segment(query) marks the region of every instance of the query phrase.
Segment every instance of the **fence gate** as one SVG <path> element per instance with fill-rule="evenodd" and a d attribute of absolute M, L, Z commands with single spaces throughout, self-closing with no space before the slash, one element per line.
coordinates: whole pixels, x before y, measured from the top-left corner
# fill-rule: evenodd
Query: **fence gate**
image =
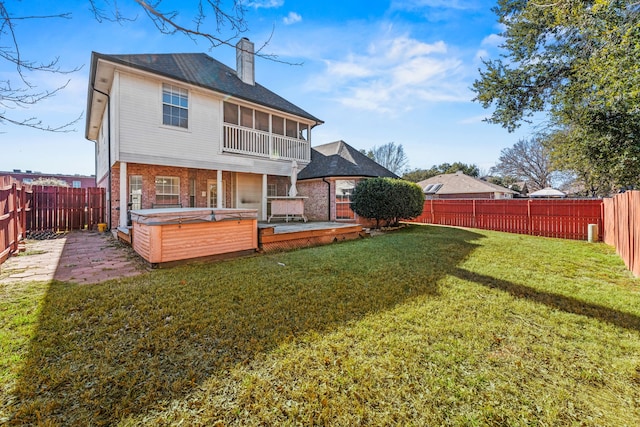
<path fill-rule="evenodd" d="M 105 208 L 105 188 L 73 188 L 46 186 L 32 186 L 32 206 L 27 217 L 27 230 L 32 231 L 69 231 L 87 228 L 92 229 L 96 227 L 98 223 L 104 222 Z"/>

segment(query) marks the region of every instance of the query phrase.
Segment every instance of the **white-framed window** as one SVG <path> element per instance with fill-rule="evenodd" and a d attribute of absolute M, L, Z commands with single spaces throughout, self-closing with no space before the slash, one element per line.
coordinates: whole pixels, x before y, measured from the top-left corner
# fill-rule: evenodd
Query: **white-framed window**
<path fill-rule="evenodd" d="M 138 175 L 130 175 L 129 178 L 129 197 L 130 209 L 135 210 L 142 208 L 142 176 Z"/>
<path fill-rule="evenodd" d="M 72 188 L 81 188 L 82 184 L 81 186 L 81 181 L 73 180 L 72 183 Z"/>
<path fill-rule="evenodd" d="M 156 204 L 174 204 L 176 205 L 180 203 L 180 177 L 160 176 L 156 176 L 155 180 L 156 194 Z"/>
<path fill-rule="evenodd" d="M 336 180 L 335 183 L 336 220 L 351 220 L 355 219 L 355 214 L 351 208 L 351 196 L 356 186 L 356 180 Z"/>
<path fill-rule="evenodd" d="M 184 128 L 188 128 L 188 90 L 169 84 L 163 84 L 162 102 L 163 112 L 163 125 L 175 126 Z"/>

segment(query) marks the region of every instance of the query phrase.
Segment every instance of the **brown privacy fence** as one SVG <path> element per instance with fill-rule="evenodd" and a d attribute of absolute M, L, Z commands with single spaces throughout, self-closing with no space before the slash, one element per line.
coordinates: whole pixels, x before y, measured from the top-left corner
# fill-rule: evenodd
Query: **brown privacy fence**
<path fill-rule="evenodd" d="M 602 238 L 603 218 L 602 199 L 515 199 L 489 200 L 467 199 L 435 199 L 425 201 L 423 212 L 420 216 L 411 221 L 414 222 L 475 228 L 538 236 L 552 237 L 581 240 L 586 240 L 588 236 L 588 224 L 598 224 L 599 238 Z"/>
<path fill-rule="evenodd" d="M 25 236 L 26 231 L 27 215 L 31 194 L 22 186 L 18 186 L 16 182 L 7 176 L 0 176 L 0 264 L 6 260 L 12 253 L 18 251 L 18 244 Z"/>
<path fill-rule="evenodd" d="M 74 188 L 43 186 L 33 186 L 20 184 L 6 176 L 0 176 L 0 264 L 13 253 L 18 250 L 18 242 L 26 237 L 28 232 L 61 232 L 75 230 L 96 228 L 98 223 L 104 223 L 105 207 L 105 190 L 101 188 Z"/>
<path fill-rule="evenodd" d="M 27 219 L 27 227 L 29 231 L 67 231 L 87 228 L 92 229 L 96 227 L 98 223 L 104 222 L 105 204 L 105 188 L 73 188 L 46 186 L 33 186 L 33 205 Z"/>
<path fill-rule="evenodd" d="M 604 213 L 605 217 L 604 230 L 604 242 L 615 247 L 618 254 L 623 260 L 628 269 L 632 271 L 635 276 L 640 276 L 640 191 L 627 191 L 612 198 L 604 199 Z"/>

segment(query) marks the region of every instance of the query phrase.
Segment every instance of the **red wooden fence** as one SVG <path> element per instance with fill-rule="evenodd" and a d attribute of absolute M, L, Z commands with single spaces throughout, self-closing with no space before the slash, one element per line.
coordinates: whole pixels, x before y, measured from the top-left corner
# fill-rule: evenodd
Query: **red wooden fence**
<path fill-rule="evenodd" d="M 18 250 L 18 243 L 26 237 L 27 232 L 50 231 L 67 231 L 87 228 L 92 229 L 96 228 L 98 223 L 104 222 L 105 208 L 105 190 L 101 188 L 76 189 L 72 188 L 33 186 L 19 184 L 7 176 L 0 176 L 0 264 L 6 260 L 10 255 Z"/>
<path fill-rule="evenodd" d="M 46 186 L 33 186 L 33 206 L 28 217 L 27 229 L 31 231 L 64 231 L 77 230 L 85 228 L 94 229 L 98 223 L 104 222 L 105 204 L 105 188 L 73 188 Z"/>
<path fill-rule="evenodd" d="M 425 200 L 423 213 L 411 222 L 457 226 L 540 236 L 582 240 L 586 240 L 588 236 L 588 224 L 597 224 L 600 238 L 602 237 L 603 214 L 602 199 L 515 199 L 489 200 L 467 199 L 456 200 L 446 199 Z"/>
<path fill-rule="evenodd" d="M 29 208 L 31 195 L 27 187 L 20 186 L 8 176 L 0 176 L 0 264 L 6 260 L 10 255 L 18 250 L 18 243 L 25 237 L 26 231 L 27 215 Z"/>
<path fill-rule="evenodd" d="M 604 199 L 604 211 L 605 215 L 604 232 L 604 242 L 615 247 L 618 254 L 623 260 L 628 269 L 632 271 L 635 276 L 640 276 L 640 191 L 627 191 L 612 198 Z"/>

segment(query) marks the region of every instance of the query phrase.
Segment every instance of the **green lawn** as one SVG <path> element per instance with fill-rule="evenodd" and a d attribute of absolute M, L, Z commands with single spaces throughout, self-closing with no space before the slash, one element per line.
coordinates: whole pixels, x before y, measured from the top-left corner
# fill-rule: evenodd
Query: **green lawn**
<path fill-rule="evenodd" d="M 604 245 L 474 230 L 412 225 L 399 231 L 361 240 L 321 247 L 208 264 L 193 264 L 93 286 L 62 283 L 34 283 L 0 287 L 0 385 L 3 397 L 0 407 L 0 424 L 85 425 L 433 425 L 534 425 L 637 426 L 640 421 L 640 281 L 632 277 L 612 249 Z"/>

